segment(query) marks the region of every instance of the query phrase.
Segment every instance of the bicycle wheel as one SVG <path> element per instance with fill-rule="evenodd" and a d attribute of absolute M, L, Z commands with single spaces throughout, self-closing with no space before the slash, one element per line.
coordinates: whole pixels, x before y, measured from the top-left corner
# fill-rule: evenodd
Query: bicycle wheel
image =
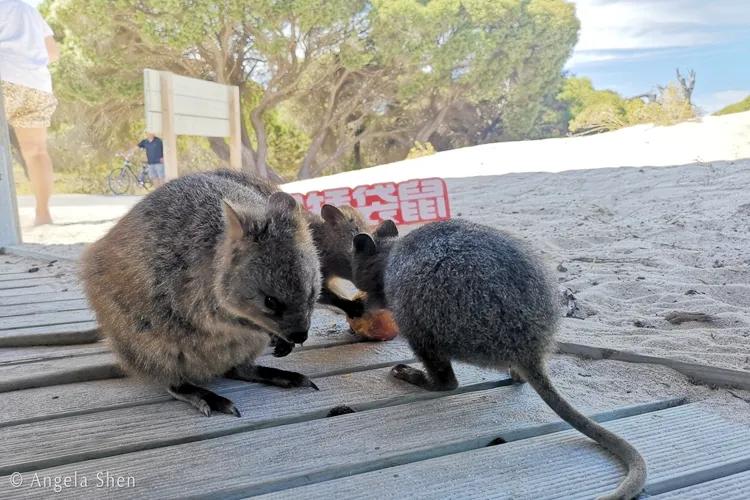
<path fill-rule="evenodd" d="M 118 195 L 124 194 L 130 191 L 133 180 L 133 174 L 125 167 L 118 167 L 111 171 L 108 177 L 108 185 L 113 194 Z"/>
<path fill-rule="evenodd" d="M 149 176 L 148 173 L 144 174 L 141 180 L 141 184 L 145 190 L 150 191 L 153 187 L 153 182 L 150 176 Z"/>

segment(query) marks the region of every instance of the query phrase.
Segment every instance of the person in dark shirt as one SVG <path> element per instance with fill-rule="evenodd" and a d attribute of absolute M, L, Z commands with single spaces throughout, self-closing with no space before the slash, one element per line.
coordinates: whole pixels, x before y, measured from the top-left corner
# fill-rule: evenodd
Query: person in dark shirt
<path fill-rule="evenodd" d="M 153 181 L 155 188 L 163 185 L 165 181 L 165 170 L 163 158 L 163 144 L 161 139 L 151 132 L 147 132 L 147 137 L 138 143 L 137 147 L 145 150 L 148 164 L 149 175 Z"/>

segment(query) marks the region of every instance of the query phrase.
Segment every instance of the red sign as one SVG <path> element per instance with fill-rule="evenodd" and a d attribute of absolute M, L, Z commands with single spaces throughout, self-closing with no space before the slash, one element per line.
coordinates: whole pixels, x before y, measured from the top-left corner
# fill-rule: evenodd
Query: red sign
<path fill-rule="evenodd" d="M 313 213 L 319 213 L 323 204 L 330 204 L 336 206 L 349 205 L 357 209 L 369 222 L 374 223 L 389 219 L 399 224 L 419 223 L 446 219 L 450 218 L 450 212 L 447 188 L 445 181 L 439 178 L 409 180 L 398 183 L 390 182 L 359 186 L 355 188 L 337 188 L 292 195 L 300 204 Z"/>

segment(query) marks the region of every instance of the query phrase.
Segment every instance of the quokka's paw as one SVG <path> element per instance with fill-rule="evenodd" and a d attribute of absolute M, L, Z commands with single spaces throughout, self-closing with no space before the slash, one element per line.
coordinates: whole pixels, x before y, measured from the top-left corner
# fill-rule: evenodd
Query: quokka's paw
<path fill-rule="evenodd" d="M 402 380 L 412 384 L 421 386 L 425 385 L 427 378 L 423 371 L 404 364 L 398 364 L 391 369 L 392 376 L 400 380 Z"/>
<path fill-rule="evenodd" d="M 294 348 L 294 344 L 286 341 L 282 339 L 278 338 L 275 344 L 273 352 L 273 357 L 284 357 L 291 353 Z"/>
<path fill-rule="evenodd" d="M 211 416 L 214 412 L 218 412 L 239 417 L 242 415 L 231 400 L 218 395 L 206 389 L 189 384 L 181 384 L 183 385 L 170 387 L 168 391 L 175 399 L 186 402 L 195 408 L 205 416 Z"/>
<path fill-rule="evenodd" d="M 286 385 L 284 386 L 290 388 L 305 387 L 309 387 L 317 391 L 320 390 L 314 382 L 308 377 L 302 374 L 294 372 L 290 372 L 290 374 L 286 380 Z"/>

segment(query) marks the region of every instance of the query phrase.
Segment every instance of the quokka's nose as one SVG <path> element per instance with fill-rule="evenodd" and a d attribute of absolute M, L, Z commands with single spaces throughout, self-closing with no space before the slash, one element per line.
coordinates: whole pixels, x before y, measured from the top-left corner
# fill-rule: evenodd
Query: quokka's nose
<path fill-rule="evenodd" d="M 300 331 L 294 332 L 289 335 L 289 340 L 294 343 L 301 344 L 305 342 L 307 340 L 308 336 L 308 331 L 304 330 L 306 331 Z"/>

